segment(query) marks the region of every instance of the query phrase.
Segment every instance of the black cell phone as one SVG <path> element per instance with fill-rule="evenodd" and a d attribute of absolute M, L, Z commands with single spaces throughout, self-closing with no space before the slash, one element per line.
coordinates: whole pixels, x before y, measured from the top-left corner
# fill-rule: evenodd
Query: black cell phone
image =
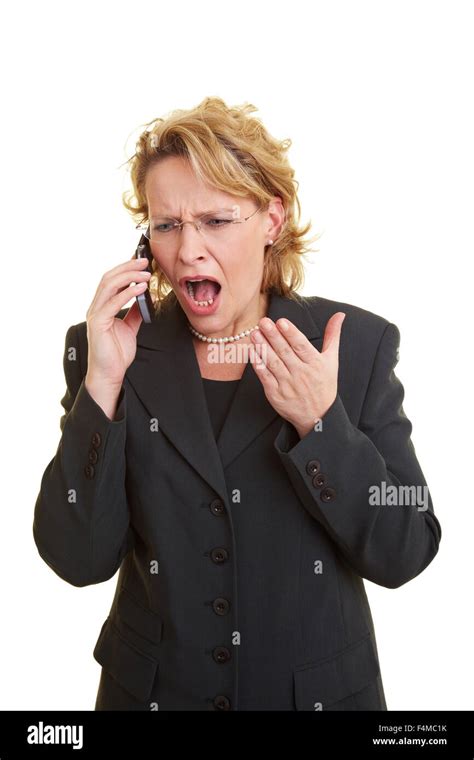
<path fill-rule="evenodd" d="M 152 323 L 154 316 L 154 306 L 148 286 L 145 291 L 136 297 L 142 318 L 145 323 Z M 135 252 L 135 258 L 147 257 L 148 261 L 147 271 L 153 274 L 152 264 L 153 258 L 150 248 L 148 238 L 142 234 Z"/>

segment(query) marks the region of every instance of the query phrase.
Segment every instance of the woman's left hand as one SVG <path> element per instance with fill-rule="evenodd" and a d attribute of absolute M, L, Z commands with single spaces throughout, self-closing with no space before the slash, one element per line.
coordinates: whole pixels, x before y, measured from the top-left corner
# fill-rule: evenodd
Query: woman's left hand
<path fill-rule="evenodd" d="M 336 399 L 339 358 L 339 346 L 341 329 L 345 316 L 344 312 L 337 312 L 331 316 L 326 325 L 321 353 L 316 349 L 301 331 L 287 319 L 281 318 L 276 323 L 266 316 L 259 321 L 259 330 L 253 331 L 250 335 L 256 352 L 249 350 L 250 360 L 261 382 L 267 399 L 280 416 L 292 424 L 302 439 L 324 415 Z"/>

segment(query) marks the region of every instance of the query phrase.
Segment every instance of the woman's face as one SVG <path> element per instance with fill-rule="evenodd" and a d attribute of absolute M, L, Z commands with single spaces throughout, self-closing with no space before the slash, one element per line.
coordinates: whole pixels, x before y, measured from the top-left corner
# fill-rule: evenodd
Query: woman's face
<path fill-rule="evenodd" d="M 197 231 L 193 225 L 187 224 L 173 234 L 174 243 L 151 241 L 150 246 L 158 266 L 164 272 L 191 324 L 200 332 L 217 337 L 233 334 L 253 326 L 261 316 L 260 307 L 264 296 L 260 292 L 263 274 L 264 248 L 270 238 L 275 240 L 284 220 L 284 209 L 280 198 L 274 197 L 267 208 L 256 213 L 248 221 L 238 224 L 229 224 L 226 229 L 206 236 Z M 170 155 L 147 171 L 145 188 L 150 218 L 164 217 L 186 221 L 196 220 L 204 213 L 221 209 L 232 209 L 239 219 L 249 216 L 258 206 L 253 200 L 234 196 L 205 184 L 197 176 L 184 158 Z M 191 296 L 186 279 L 212 278 L 218 285 L 207 282 L 193 285 Z M 195 301 L 207 301 L 213 299 L 210 305 L 197 305 Z"/>

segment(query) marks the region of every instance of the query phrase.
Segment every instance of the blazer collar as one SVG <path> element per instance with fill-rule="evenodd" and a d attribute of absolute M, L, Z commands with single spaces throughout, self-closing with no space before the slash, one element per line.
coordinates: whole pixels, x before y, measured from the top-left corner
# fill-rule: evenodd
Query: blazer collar
<path fill-rule="evenodd" d="M 137 351 L 135 359 L 125 373 L 150 418 L 157 418 L 159 431 L 164 434 L 221 498 L 228 501 L 224 470 L 278 415 L 266 398 L 260 381 L 249 361 L 239 383 L 226 419 L 216 443 L 210 420 L 201 376 L 186 316 L 173 292 L 167 296 L 167 305 L 150 324 L 142 323 L 137 335 Z M 284 315 L 320 350 L 322 342 L 321 330 L 314 320 L 306 299 L 298 295 L 296 301 L 285 297 L 272 290 L 269 295 L 268 316 L 275 321 Z"/>

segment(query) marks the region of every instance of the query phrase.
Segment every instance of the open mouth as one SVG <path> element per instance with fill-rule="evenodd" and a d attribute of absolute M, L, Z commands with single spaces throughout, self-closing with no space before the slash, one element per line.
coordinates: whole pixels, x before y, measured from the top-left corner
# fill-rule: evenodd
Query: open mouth
<path fill-rule="evenodd" d="M 212 306 L 221 289 L 221 285 L 217 281 L 204 278 L 195 280 L 190 279 L 185 280 L 185 287 L 190 298 L 197 306 L 205 307 Z"/>

